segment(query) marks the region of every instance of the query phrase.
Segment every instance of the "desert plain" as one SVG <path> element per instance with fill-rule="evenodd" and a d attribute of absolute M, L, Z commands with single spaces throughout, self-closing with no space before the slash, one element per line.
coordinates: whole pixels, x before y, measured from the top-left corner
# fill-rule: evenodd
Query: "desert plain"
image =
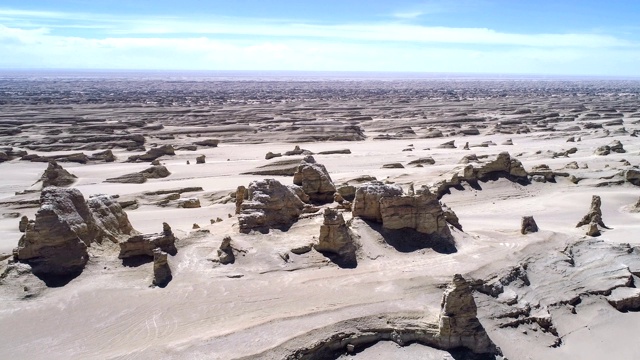
<path fill-rule="evenodd" d="M 0 326 L 0 359 L 584 359 L 635 359 L 640 352 L 636 338 L 640 328 L 640 148 L 640 81 L 577 79 L 317 79 L 210 79 L 110 76 L 4 76 L 0 77 Z M 536 226 L 523 222 L 523 217 L 532 217 Z"/>

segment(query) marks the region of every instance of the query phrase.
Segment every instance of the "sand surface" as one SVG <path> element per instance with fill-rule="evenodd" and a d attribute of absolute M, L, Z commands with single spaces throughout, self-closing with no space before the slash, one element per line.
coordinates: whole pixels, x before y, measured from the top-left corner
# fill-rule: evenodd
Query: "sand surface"
<path fill-rule="evenodd" d="M 21 133 L 1 136 L 3 145 L 45 156 L 104 150 L 97 141 L 94 150 L 73 139 L 81 136 L 142 134 L 147 148 L 168 143 L 178 148 L 209 137 L 222 140 L 217 147 L 199 147 L 158 158 L 172 175 L 140 184 L 107 183 L 105 179 L 147 169 L 149 162 L 125 162 L 128 157 L 145 151 L 112 146 L 116 162 L 58 162 L 78 179 L 73 185 L 87 197 L 92 194 L 119 195 L 121 200 L 137 200 L 138 208 L 125 210 L 134 228 L 143 233 L 158 232 L 163 221 L 169 223 L 178 237 L 178 254 L 169 258 L 174 279 L 164 288 L 150 288 L 153 263 L 127 268 L 117 257 L 117 245 L 90 248 L 91 258 L 82 274 L 62 287 L 48 288 L 41 282 L 29 283 L 31 296 L 25 298 L 22 285 L 5 280 L 0 283 L 0 359 L 92 359 L 167 358 L 194 359 L 275 358 L 283 345 L 347 319 L 404 312 L 422 312 L 427 319 L 437 319 L 443 287 L 456 272 L 479 280 L 535 257 L 542 259 L 586 238 L 585 229 L 574 226 L 589 209 L 592 194 L 601 196 L 603 218 L 608 227 L 599 239 L 611 244 L 640 244 L 640 214 L 633 207 L 640 197 L 640 187 L 624 180 L 625 171 L 640 166 L 640 141 L 633 135 L 640 131 L 639 83 L 511 82 L 330 82 L 170 83 L 142 81 L 81 84 L 82 96 L 67 93 L 74 81 L 1 80 L 4 102 L 0 106 L 0 129 L 21 128 Z M 323 212 L 305 215 L 287 231 L 240 234 L 231 192 L 252 181 L 272 177 L 289 186 L 292 176 L 243 175 L 269 163 L 303 157 L 287 156 L 266 160 L 266 152 L 283 153 L 297 145 L 314 153 L 317 162 L 325 165 L 336 185 L 364 175 L 417 189 L 449 177 L 464 155 L 493 156 L 506 150 L 529 170 L 542 164 L 580 179 L 577 184 L 564 176 L 556 176 L 556 181 L 523 185 L 504 179 L 479 183 L 481 189 L 453 189 L 440 200 L 456 212 L 465 231 L 453 230 L 457 252 L 445 255 L 428 248 L 406 253 L 397 251 L 361 219 L 353 219 L 350 226 L 361 236 L 357 268 L 343 269 L 315 250 L 298 256 L 290 252 L 292 248 L 317 242 Z M 640 330 L 638 312 L 619 312 L 606 301 L 606 295 L 585 292 L 573 314 L 557 303 L 548 308 L 558 335 L 551 335 L 531 323 L 504 328 L 496 318 L 495 301 L 476 293 L 480 320 L 507 359 L 634 359 L 640 351 L 635 336 Z M 0 251 L 9 255 L 21 237 L 15 212 L 33 219 L 41 186 L 37 182 L 48 163 L 14 158 L 0 164 Z M 449 359 L 451 354 L 417 344 L 401 347 L 391 342 L 381 342 L 356 354 L 342 354 L 340 359 Z M 181 194 L 182 198 L 197 197 L 202 207 L 189 209 L 158 205 L 159 197 L 144 192 L 196 186 L 203 190 Z M 211 261 L 226 234 L 242 252 L 233 265 L 221 265 Z M 531 214 L 541 229 L 537 234 L 520 234 L 520 218 Z M 627 152 L 596 155 L 595 150 L 618 139 Z M 417 168 L 407 163 L 429 155 L 436 163 Z M 165 125 L 159 130 L 146 130 L 133 121 Z M 321 152 L 349 148 L 350 154 L 317 155 Z M 456 149 L 437 148 L 441 144 L 455 139 Z M 382 165 L 399 162 L 405 168 L 389 169 Z M 477 136 L 460 132 L 468 128 L 478 129 Z M 198 155 L 206 155 L 206 164 L 195 164 Z M 566 156 L 556 154 L 574 147 L 576 151 Z M 107 124 L 124 125 L 113 130 L 104 130 Z M 442 131 L 442 137 L 430 138 L 434 130 Z M 10 258 L 0 261 L 0 271 L 6 267 Z M 565 168 L 574 160 L 579 169 Z M 561 346 L 550 346 L 560 337 Z M 582 141 L 566 142 L 570 136 Z M 487 141 L 493 145 L 473 147 Z M 563 292 L 561 282 L 554 291 Z M 136 93 L 129 97 L 122 89 Z M 594 285 L 585 280 L 584 288 Z"/>

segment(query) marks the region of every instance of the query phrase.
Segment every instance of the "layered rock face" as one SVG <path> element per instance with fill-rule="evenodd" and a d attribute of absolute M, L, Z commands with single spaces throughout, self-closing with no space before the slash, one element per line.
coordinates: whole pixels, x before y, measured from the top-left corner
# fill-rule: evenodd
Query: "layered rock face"
<path fill-rule="evenodd" d="M 133 228 L 126 213 L 122 209 L 121 205 L 110 196 L 106 195 L 94 195 L 89 198 L 87 204 L 94 217 L 99 234 L 94 240 L 100 244 L 104 239 L 108 239 L 114 242 L 118 242 L 126 235 L 132 235 L 137 233 Z"/>
<path fill-rule="evenodd" d="M 63 187 L 69 186 L 74 183 L 77 179 L 77 177 L 66 170 L 55 161 L 50 161 L 47 168 L 41 177 L 42 185 L 43 188 L 50 186 L 54 186 Z"/>
<path fill-rule="evenodd" d="M 105 238 L 116 241 L 120 236 L 134 232 L 127 217 L 118 203 L 103 195 L 92 197 L 87 203 L 78 189 L 66 189 L 55 187 L 48 187 L 42 191 L 40 200 L 41 206 L 35 216 L 35 221 L 27 224 L 24 234 L 20 240 L 18 246 L 14 251 L 14 258 L 19 261 L 27 262 L 32 266 L 34 275 L 70 275 L 81 272 L 88 259 L 87 246 L 93 243 L 101 243 Z"/>
<path fill-rule="evenodd" d="M 528 174 L 519 160 L 512 158 L 508 152 L 503 152 L 498 155 L 496 159 L 483 165 L 482 167 L 475 169 L 473 176 L 469 176 L 470 180 L 476 179 L 484 181 L 493 177 L 501 175 L 507 177 L 511 177 L 517 179 L 527 179 Z"/>
<path fill-rule="evenodd" d="M 175 245 L 176 239 L 171 228 L 167 223 L 163 223 L 163 230 L 161 233 L 137 235 L 131 237 L 125 241 L 120 243 L 120 249 L 119 258 L 124 259 L 136 256 L 146 256 L 153 257 L 155 248 L 174 256 L 177 252 Z"/>
<path fill-rule="evenodd" d="M 417 196 L 406 196 L 384 197 L 380 199 L 380 206 L 383 228 L 395 230 L 406 228 L 414 229 L 419 232 L 442 239 L 454 241 L 446 221 L 445 216 L 436 196 L 426 191 Z"/>
<path fill-rule="evenodd" d="M 315 159 L 311 156 L 306 156 L 294 173 L 293 183 L 296 185 L 301 186 L 303 190 L 309 197 L 311 202 L 322 204 L 333 202 L 334 193 L 337 191 L 330 176 L 324 165 L 316 163 Z"/>
<path fill-rule="evenodd" d="M 439 319 L 439 332 L 438 336 L 442 346 L 446 348 L 466 347 L 476 353 L 494 353 L 498 352 L 495 345 L 488 336 L 485 330 L 477 318 L 477 309 L 475 301 L 472 294 L 472 289 L 469 284 L 460 274 L 455 274 L 452 282 L 444 292 L 441 304 L 441 311 Z"/>
<path fill-rule="evenodd" d="M 274 179 L 265 179 L 251 182 L 248 189 L 248 200 L 243 201 L 241 205 L 241 212 L 238 216 L 239 222 L 240 232 L 245 233 L 255 230 L 262 232 L 267 232 L 273 228 L 286 228 L 292 225 L 299 217 L 305 207 L 305 205 L 291 190 Z"/>
<path fill-rule="evenodd" d="M 324 222 L 320 229 L 319 242 L 313 247 L 319 252 L 335 254 L 339 257 L 340 261 L 346 265 L 354 265 L 356 262 L 356 247 L 342 215 L 334 209 L 326 208 L 324 211 Z"/>
<path fill-rule="evenodd" d="M 377 181 L 372 181 L 372 182 L 364 184 L 356 189 L 353 205 L 352 206 L 353 216 L 372 221 L 382 222 L 382 216 L 380 208 L 380 201 L 382 198 L 389 197 L 401 196 L 403 192 L 401 187 L 394 185 L 390 185 Z"/>

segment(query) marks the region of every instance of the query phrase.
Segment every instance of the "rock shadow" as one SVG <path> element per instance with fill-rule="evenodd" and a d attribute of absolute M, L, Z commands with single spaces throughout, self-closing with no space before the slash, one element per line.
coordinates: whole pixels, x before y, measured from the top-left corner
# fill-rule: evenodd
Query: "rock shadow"
<path fill-rule="evenodd" d="M 56 275 L 48 274 L 34 273 L 34 275 L 44 282 L 47 287 L 53 288 L 62 287 L 66 285 L 74 279 L 78 277 L 83 271 L 78 271 L 69 274 L 63 275 Z"/>
<path fill-rule="evenodd" d="M 133 256 L 122 259 L 122 265 L 126 267 L 138 267 L 145 264 L 153 262 L 153 256 L 143 255 L 135 255 L 137 256 Z"/>
<path fill-rule="evenodd" d="M 442 254 L 449 254 L 456 253 L 457 249 L 452 240 L 446 239 L 433 235 L 422 233 L 410 228 L 405 228 L 396 230 L 386 229 L 379 223 L 369 221 L 365 221 L 372 229 L 380 234 L 384 239 L 386 243 L 395 248 L 398 252 L 408 253 L 424 249 L 431 249 Z"/>
<path fill-rule="evenodd" d="M 328 259 L 339 267 L 345 269 L 353 269 L 357 267 L 358 263 L 355 254 L 352 256 L 346 256 L 329 252 L 318 251 L 323 255 L 328 258 Z"/>
<path fill-rule="evenodd" d="M 164 288 L 171 282 L 173 278 L 172 275 L 169 275 L 163 282 L 152 285 L 155 287 Z"/>

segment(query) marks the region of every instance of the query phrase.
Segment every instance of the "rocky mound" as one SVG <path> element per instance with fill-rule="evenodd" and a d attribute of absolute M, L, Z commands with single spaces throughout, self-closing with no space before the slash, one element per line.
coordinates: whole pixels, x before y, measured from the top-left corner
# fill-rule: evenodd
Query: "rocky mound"
<path fill-rule="evenodd" d="M 154 249 L 158 249 L 171 255 L 175 255 L 177 251 L 175 244 L 176 239 L 171 228 L 167 223 L 163 223 L 163 231 L 159 233 L 136 235 L 129 238 L 125 241 L 120 243 L 120 252 L 118 257 L 121 259 L 125 259 L 138 256 L 154 257 Z"/>
<path fill-rule="evenodd" d="M 241 210 L 238 216 L 240 233 L 248 233 L 253 230 L 267 233 L 271 228 L 286 229 L 294 223 L 302 213 L 305 205 L 291 190 L 274 179 L 265 179 L 251 182 L 248 188 L 248 200 L 243 201 L 241 205 Z"/>
<path fill-rule="evenodd" d="M 387 231 L 385 237 L 388 242 L 400 250 L 405 250 L 432 247 L 438 251 L 449 252 L 455 251 L 454 239 L 448 227 L 445 213 L 436 196 L 425 189 L 421 194 L 404 196 L 400 187 L 395 185 L 389 185 L 375 181 L 359 187 L 356 191 L 353 207 L 353 216 L 382 224 L 382 229 Z M 455 225 L 461 227 L 457 221 L 457 217 L 450 216 Z"/>
<path fill-rule="evenodd" d="M 138 184 L 145 183 L 148 179 L 161 178 L 165 178 L 171 174 L 165 166 L 160 165 L 156 165 L 139 172 L 124 175 L 114 178 L 109 178 L 105 180 L 105 182 L 118 183 L 134 183 Z"/>
<path fill-rule="evenodd" d="M 333 202 L 336 189 L 330 176 L 324 165 L 317 163 L 312 156 L 306 156 L 294 173 L 293 182 L 296 185 L 301 186 L 304 193 L 308 195 L 311 203 L 324 204 Z"/>
<path fill-rule="evenodd" d="M 77 177 L 66 170 L 55 161 L 51 161 L 46 169 L 40 179 L 43 188 L 50 186 L 54 186 L 63 187 L 69 186 L 74 183 L 77 179 Z"/>
<path fill-rule="evenodd" d="M 354 267 L 357 265 L 356 254 L 356 246 L 342 215 L 334 209 L 325 208 L 324 213 L 324 219 L 323 224 L 320 229 L 320 234 L 318 243 L 314 245 L 315 250 L 324 253 L 328 253 L 334 256 L 332 260 L 343 267 Z"/>
<path fill-rule="evenodd" d="M 475 353 L 494 353 L 498 352 L 496 347 L 487 334 L 477 317 L 477 307 L 472 293 L 472 289 L 470 285 L 460 274 L 456 274 L 443 295 L 441 305 L 441 312 L 439 318 L 439 339 L 443 348 L 451 348 L 464 347 L 470 349 Z"/>
<path fill-rule="evenodd" d="M 163 146 L 150 149 L 145 154 L 139 155 L 134 155 L 129 157 L 127 161 L 130 162 L 153 161 L 164 155 L 175 155 L 175 149 L 170 145 L 163 145 Z"/>
<path fill-rule="evenodd" d="M 134 232 L 127 217 L 118 203 L 105 195 L 93 197 L 87 202 L 77 189 L 66 189 L 55 187 L 48 187 L 42 191 L 40 200 L 41 206 L 35 216 L 35 221 L 27 224 L 24 234 L 20 240 L 17 248 L 13 251 L 15 260 L 28 263 L 32 266 L 33 273 L 38 276 L 71 276 L 79 274 L 83 269 L 88 259 L 87 247 L 94 243 L 100 243 L 105 239 L 116 240 L 122 236 Z"/>

